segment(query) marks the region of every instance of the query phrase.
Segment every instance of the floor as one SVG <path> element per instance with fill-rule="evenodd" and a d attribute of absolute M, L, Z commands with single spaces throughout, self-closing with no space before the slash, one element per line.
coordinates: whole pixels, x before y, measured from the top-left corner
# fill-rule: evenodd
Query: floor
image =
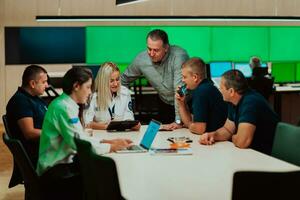
<path fill-rule="evenodd" d="M 11 176 L 12 170 L 12 162 L 13 164 L 12 156 L 10 152 L 4 143 L 3 144 L 2 136 L 4 129 L 3 125 L 1 123 L 0 125 L 0 137 L 1 135 L 0 142 L 0 200 L 23 200 L 24 198 L 24 189 L 23 185 L 19 185 L 13 188 L 9 189 L 8 188 L 8 184 Z"/>

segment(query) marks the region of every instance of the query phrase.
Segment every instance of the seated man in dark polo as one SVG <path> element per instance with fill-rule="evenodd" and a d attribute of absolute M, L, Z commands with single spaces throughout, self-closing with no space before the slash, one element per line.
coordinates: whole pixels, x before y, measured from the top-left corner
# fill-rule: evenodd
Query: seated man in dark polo
<path fill-rule="evenodd" d="M 176 95 L 180 116 L 185 126 L 188 127 L 191 132 L 197 134 L 202 134 L 207 131 L 212 131 L 217 129 L 223 126 L 227 117 L 227 104 L 223 100 L 222 96 L 219 90 L 214 86 L 212 82 L 206 79 L 206 69 L 205 64 L 203 60 L 199 58 L 191 58 L 182 65 L 182 82 L 186 85 L 186 89 L 191 91 L 191 102 L 191 109 L 190 111 L 185 100 L 185 96 L 178 93 Z"/>
<path fill-rule="evenodd" d="M 36 65 L 30 65 L 24 70 L 22 78 L 22 85 L 11 98 L 8 103 L 6 109 L 6 113 L 8 122 L 8 126 L 13 137 L 20 140 L 29 156 L 31 160 L 35 168 L 36 166 L 38 157 L 39 141 L 43 121 L 45 114 L 47 110 L 47 104 L 38 96 L 43 94 L 45 90 L 48 86 L 47 79 L 47 71 L 40 66 Z"/>
<path fill-rule="evenodd" d="M 278 117 L 271 108 L 266 100 L 259 94 L 254 91 L 249 89 L 245 78 L 241 72 L 237 70 L 231 70 L 224 73 L 221 79 L 220 90 L 223 96 L 224 100 L 230 102 L 228 109 L 228 117 L 223 127 L 215 131 L 206 133 L 202 135 L 199 142 L 206 145 L 210 145 L 217 141 L 221 141 L 232 140 L 235 146 L 242 148 L 252 148 L 266 154 L 270 154 L 272 149 L 274 135 L 277 124 L 279 121 Z"/>

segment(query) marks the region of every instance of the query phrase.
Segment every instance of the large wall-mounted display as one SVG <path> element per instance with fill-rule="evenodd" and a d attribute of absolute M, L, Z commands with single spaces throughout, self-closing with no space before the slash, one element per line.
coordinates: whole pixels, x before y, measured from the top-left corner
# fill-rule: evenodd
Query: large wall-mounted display
<path fill-rule="evenodd" d="M 175 44 L 180 46 L 187 50 L 190 56 L 197 56 L 203 58 L 206 62 L 219 61 L 224 61 L 243 62 L 248 61 L 251 56 L 258 56 L 264 61 L 300 61 L 300 51 L 295 44 L 300 43 L 300 27 L 264 27 L 242 26 L 146 26 L 132 27 L 128 26 L 108 27 L 92 27 L 87 27 L 87 63 L 99 63 L 110 60 L 120 63 L 130 63 L 135 56 L 142 50 L 146 50 L 145 38 L 148 32 L 156 28 L 160 28 L 168 32 L 170 44 Z"/>
<path fill-rule="evenodd" d="M 150 29 L 149 27 L 122 27 L 111 26 L 107 27 L 86 27 L 86 59 L 87 63 L 95 64 L 96 63 L 102 63 L 106 61 L 112 61 L 120 63 L 129 63 L 133 60 L 137 53 L 145 49 L 146 40 L 145 39 L 147 34 Z"/>
<path fill-rule="evenodd" d="M 298 44 L 300 44 L 300 27 L 271 27 L 270 30 L 270 55 L 269 60 L 274 61 L 299 61 L 300 59 L 300 49 Z"/>
<path fill-rule="evenodd" d="M 213 27 L 212 29 L 211 44 L 211 48 L 212 60 L 219 61 L 223 61 L 227 60 L 234 61 L 248 61 L 250 56 L 258 55 L 262 60 L 269 60 L 269 32 L 268 28 L 264 27 Z"/>
<path fill-rule="evenodd" d="M 45 64 L 68 63 L 85 63 L 85 28 L 81 27 L 5 27 L 5 58 L 6 64 Z"/>
<path fill-rule="evenodd" d="M 197 56 L 203 58 L 206 62 L 219 61 L 247 62 L 251 56 L 255 55 L 260 57 L 264 61 L 288 62 L 300 60 L 300 48 L 296 45 L 300 43 L 300 27 L 266 27 L 244 26 L 90 26 L 86 27 L 5 27 L 5 52 L 6 64 L 26 64 L 37 63 L 41 64 L 56 63 L 79 63 L 98 64 L 108 61 L 112 61 L 124 66 L 130 63 L 138 53 L 146 49 L 146 37 L 148 32 L 156 28 L 164 29 L 168 33 L 170 44 L 178 45 L 186 49 L 190 56 Z"/>

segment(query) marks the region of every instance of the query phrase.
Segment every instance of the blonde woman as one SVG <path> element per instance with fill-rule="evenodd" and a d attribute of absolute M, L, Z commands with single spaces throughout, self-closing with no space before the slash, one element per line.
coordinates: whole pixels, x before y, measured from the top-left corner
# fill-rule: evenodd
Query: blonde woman
<path fill-rule="evenodd" d="M 85 110 L 84 115 L 86 127 L 101 130 L 106 129 L 110 121 L 134 120 L 134 114 L 133 114 L 131 97 L 129 89 L 121 85 L 120 80 L 120 71 L 116 64 L 111 62 L 107 62 L 102 64 L 99 70 L 95 80 L 95 92 L 92 96 L 89 108 Z M 132 129 L 138 131 L 141 125 L 139 124 Z"/>

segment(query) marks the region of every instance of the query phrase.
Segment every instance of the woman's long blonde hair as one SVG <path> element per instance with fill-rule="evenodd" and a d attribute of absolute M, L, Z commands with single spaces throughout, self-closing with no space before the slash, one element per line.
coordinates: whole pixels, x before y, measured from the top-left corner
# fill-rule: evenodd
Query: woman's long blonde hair
<path fill-rule="evenodd" d="M 102 64 L 97 74 L 95 81 L 95 90 L 97 93 L 97 105 L 98 109 L 103 110 L 109 109 L 108 108 L 110 103 L 112 99 L 112 94 L 110 88 L 110 83 L 111 75 L 112 73 L 117 71 L 120 72 L 120 71 L 116 64 L 112 62 L 106 62 Z M 118 95 L 121 87 L 119 87 L 117 94 Z"/>

